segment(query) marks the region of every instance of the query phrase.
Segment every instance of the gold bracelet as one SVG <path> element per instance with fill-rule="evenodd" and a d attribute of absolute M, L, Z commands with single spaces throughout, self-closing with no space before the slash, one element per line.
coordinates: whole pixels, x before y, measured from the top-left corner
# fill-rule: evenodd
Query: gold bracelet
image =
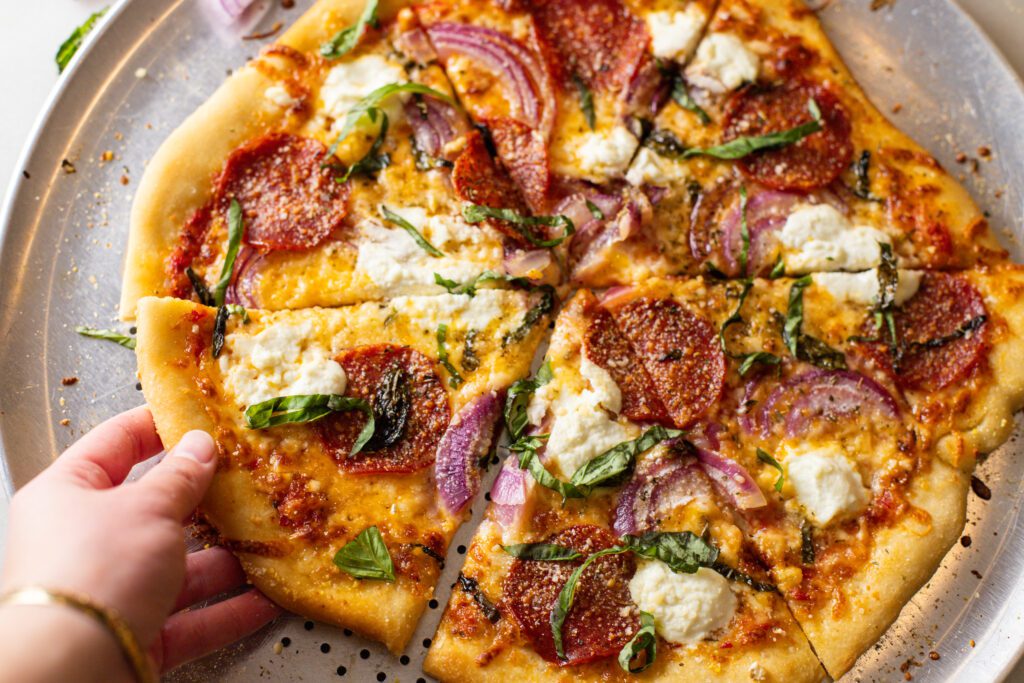
<path fill-rule="evenodd" d="M 129 625 L 115 610 L 103 607 L 83 596 L 52 590 L 37 586 L 32 586 L 11 591 L 0 597 L 0 605 L 63 605 L 88 615 L 101 623 L 114 637 L 139 683 L 155 683 L 157 679 L 147 656 Z"/>

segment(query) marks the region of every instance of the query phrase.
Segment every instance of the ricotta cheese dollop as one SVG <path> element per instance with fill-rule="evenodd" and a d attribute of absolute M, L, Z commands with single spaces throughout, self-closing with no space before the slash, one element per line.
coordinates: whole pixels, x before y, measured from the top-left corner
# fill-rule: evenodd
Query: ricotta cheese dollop
<path fill-rule="evenodd" d="M 880 243 L 890 243 L 891 239 L 882 231 L 869 226 L 855 225 L 833 206 L 827 204 L 801 205 L 788 217 L 778 236 L 779 241 L 783 247 L 783 255 L 788 273 L 797 274 L 815 271 L 864 270 L 876 267 L 880 261 Z"/>
<path fill-rule="evenodd" d="M 857 273 L 835 272 L 814 274 L 813 279 L 816 285 L 828 291 L 837 301 L 865 305 L 872 305 L 878 296 L 879 288 L 877 268 Z M 895 298 L 896 305 L 901 305 L 913 297 L 919 288 L 923 272 L 899 269 Z"/>
<path fill-rule="evenodd" d="M 760 62 L 758 56 L 753 52 L 736 36 L 730 33 L 713 32 L 709 34 L 700 42 L 693 60 L 686 70 L 687 79 L 694 85 L 716 93 L 722 93 L 734 90 L 744 83 L 756 81 L 758 75 Z"/>
<path fill-rule="evenodd" d="M 218 361 L 225 378 L 225 387 L 234 395 L 237 405 L 244 407 L 280 396 L 312 394 L 344 394 L 347 378 L 343 368 L 333 360 L 329 351 L 308 341 L 316 333 L 312 320 L 292 325 L 272 324 L 257 334 L 251 335 L 239 330 L 226 335 L 224 351 Z"/>
<path fill-rule="evenodd" d="M 836 520 L 856 514 L 866 507 L 868 500 L 868 493 L 854 464 L 835 447 L 826 447 L 788 456 L 785 461 L 788 477 L 796 493 L 796 499 L 813 523 L 823 527 Z"/>
<path fill-rule="evenodd" d="M 370 54 L 354 60 L 337 64 L 328 73 L 320 90 L 320 94 L 324 109 L 323 113 L 333 118 L 332 133 L 338 133 L 349 110 L 360 100 L 375 90 L 385 85 L 408 81 L 404 68 L 380 55 Z M 384 108 L 389 117 L 393 120 L 399 115 L 403 95 L 397 95 L 385 101 Z"/>
<path fill-rule="evenodd" d="M 630 594 L 640 610 L 650 613 L 654 617 L 655 629 L 665 640 L 680 644 L 694 644 L 706 638 L 729 624 L 737 608 L 737 599 L 731 589 L 728 580 L 713 570 L 703 567 L 693 574 L 673 572 L 667 565 L 659 561 L 641 560 L 637 570 L 629 584 Z"/>
<path fill-rule="evenodd" d="M 586 132 L 581 135 L 581 139 L 576 149 L 576 158 L 579 175 L 597 181 L 623 176 L 627 170 L 639 144 L 637 138 L 622 125 L 617 125 L 609 131 Z"/>
<path fill-rule="evenodd" d="M 629 184 L 638 187 L 645 184 L 664 186 L 683 179 L 686 174 L 682 166 L 673 160 L 660 155 L 646 147 L 641 147 L 632 162 L 626 175 L 626 179 Z"/>
<path fill-rule="evenodd" d="M 683 11 L 658 11 L 647 14 L 645 18 L 651 38 L 651 51 L 656 57 L 683 62 L 691 55 L 699 40 L 707 17 L 702 7 L 697 3 L 692 3 Z"/>

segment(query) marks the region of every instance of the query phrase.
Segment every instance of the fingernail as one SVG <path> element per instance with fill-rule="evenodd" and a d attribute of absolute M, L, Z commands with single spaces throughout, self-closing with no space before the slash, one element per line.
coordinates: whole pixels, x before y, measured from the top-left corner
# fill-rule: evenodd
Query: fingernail
<path fill-rule="evenodd" d="M 172 451 L 172 456 L 188 458 L 205 465 L 212 460 L 214 455 L 214 441 L 208 433 L 200 430 L 193 430 L 184 435 Z"/>

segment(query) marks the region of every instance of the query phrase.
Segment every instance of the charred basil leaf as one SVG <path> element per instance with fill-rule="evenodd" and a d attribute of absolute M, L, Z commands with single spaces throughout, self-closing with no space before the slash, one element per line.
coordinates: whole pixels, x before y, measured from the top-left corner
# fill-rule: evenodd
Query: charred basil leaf
<path fill-rule="evenodd" d="M 521 379 L 512 384 L 507 394 L 504 409 L 504 418 L 512 440 L 517 440 L 522 435 L 527 423 L 527 407 L 533 395 L 537 389 L 551 381 L 553 377 L 550 362 L 545 362 L 538 371 L 535 377 Z"/>
<path fill-rule="evenodd" d="M 580 106 L 585 120 L 591 130 L 594 130 L 596 123 L 595 112 L 592 93 L 590 89 L 579 75 L 574 74 L 572 78 L 574 84 L 577 90 L 580 102 Z"/>
<path fill-rule="evenodd" d="M 363 399 L 332 394 L 312 394 L 276 397 L 247 407 L 244 415 L 247 427 L 251 429 L 264 429 L 286 424 L 312 422 L 335 412 L 358 410 L 366 415 L 367 421 L 354 443 L 350 454 L 356 454 L 362 449 L 374 434 L 375 428 L 374 412 L 369 403 Z"/>
<path fill-rule="evenodd" d="M 808 104 L 808 109 L 813 117 L 811 121 L 783 131 L 756 136 L 749 136 L 740 137 L 723 144 L 707 148 L 690 148 L 683 153 L 683 158 L 703 155 L 725 160 L 733 160 L 743 158 L 757 152 L 793 144 L 823 129 L 821 111 L 814 99 L 809 99 Z"/>
<path fill-rule="evenodd" d="M 390 555 L 379 530 L 376 526 L 370 526 L 358 534 L 356 538 L 338 550 L 334 557 L 334 562 L 337 567 L 354 577 L 360 579 L 371 579 L 391 582 L 395 581 L 394 567 Z"/>
<path fill-rule="evenodd" d="M 475 340 L 479 334 L 479 330 L 471 329 L 466 334 L 463 350 L 461 365 L 465 372 L 471 373 L 480 367 L 480 360 L 476 354 L 475 345 Z"/>
<path fill-rule="evenodd" d="M 126 348 L 134 350 L 136 347 L 136 338 L 122 334 L 112 330 L 95 328 L 84 326 L 76 326 L 75 331 L 80 335 L 92 338 L 105 340 L 114 342 Z"/>
<path fill-rule="evenodd" d="M 457 580 L 462 591 L 470 595 L 479 607 L 486 618 L 492 623 L 496 623 L 500 618 L 500 612 L 495 606 L 483 593 L 479 586 L 477 580 L 466 576 L 460 572 Z"/>
<path fill-rule="evenodd" d="M 813 281 L 809 274 L 795 281 L 791 287 L 786 317 L 782 329 L 782 339 L 792 355 L 798 359 L 829 370 L 846 369 L 845 357 L 841 352 L 831 348 L 823 341 L 802 332 L 803 314 L 803 292 Z"/>
<path fill-rule="evenodd" d="M 727 565 L 721 562 L 717 562 L 710 568 L 720 574 L 726 579 L 743 583 L 760 592 L 778 592 L 778 588 L 772 584 L 758 581 L 749 575 Z"/>
<path fill-rule="evenodd" d="M 686 146 L 670 131 L 666 129 L 654 129 L 647 134 L 643 139 L 643 145 L 662 156 L 670 158 L 680 158 L 684 157 L 687 150 Z"/>
<path fill-rule="evenodd" d="M 854 195 L 863 200 L 875 202 L 882 202 L 883 200 L 871 192 L 870 183 L 869 171 L 871 159 L 871 152 L 865 149 L 853 164 L 853 168 L 856 179 L 856 184 L 852 191 Z"/>
<path fill-rule="evenodd" d="M 320 55 L 327 59 L 336 59 L 350 52 L 358 43 L 368 26 L 378 27 L 378 0 L 368 0 L 356 23 L 341 30 L 328 41 L 320 46 Z"/>
<path fill-rule="evenodd" d="M 527 311 L 523 320 L 518 327 L 505 335 L 503 339 L 503 346 L 507 346 L 513 343 L 517 343 L 526 338 L 532 328 L 546 315 L 551 311 L 554 305 L 554 288 L 549 285 L 543 285 L 538 288 L 540 297 L 537 303 Z"/>
<path fill-rule="evenodd" d="M 437 329 L 436 336 L 438 351 L 438 361 L 450 375 L 449 380 L 449 386 L 452 388 L 458 388 L 465 381 L 451 362 L 450 362 L 446 345 L 446 341 L 448 329 L 447 324 L 440 324 Z"/>
<path fill-rule="evenodd" d="M 525 216 L 512 209 L 502 208 L 496 208 L 474 204 L 464 204 L 462 210 L 463 218 L 469 223 L 474 224 L 490 219 L 502 220 L 509 224 L 530 243 L 535 246 L 543 248 L 553 248 L 558 246 L 575 232 L 575 226 L 571 219 L 564 215 L 542 216 Z M 531 228 L 535 226 L 560 227 L 564 230 L 562 235 L 549 239 L 538 238 Z"/>
<path fill-rule="evenodd" d="M 657 639 L 654 618 L 649 612 L 640 611 L 641 626 L 628 643 L 621 649 L 617 659 L 620 667 L 626 672 L 634 674 L 643 672 L 654 663 L 657 652 Z"/>
<path fill-rule="evenodd" d="M 383 376 L 375 391 L 372 410 L 376 426 L 373 436 L 365 445 L 365 451 L 376 451 L 392 446 L 402 439 L 412 406 L 409 374 L 401 367 L 395 364 Z"/>
<path fill-rule="evenodd" d="M 185 273 L 191 284 L 198 300 L 202 305 L 212 307 L 215 305 L 214 299 L 206 284 L 198 274 L 190 266 L 185 269 Z"/>
<path fill-rule="evenodd" d="M 411 546 L 418 548 L 429 557 L 437 562 L 439 569 L 444 570 L 446 562 L 444 557 L 427 545 L 419 543 L 412 543 Z"/>
<path fill-rule="evenodd" d="M 813 528 L 806 520 L 801 527 L 801 559 L 803 564 L 809 566 L 815 564 L 815 550 L 813 536 Z"/>

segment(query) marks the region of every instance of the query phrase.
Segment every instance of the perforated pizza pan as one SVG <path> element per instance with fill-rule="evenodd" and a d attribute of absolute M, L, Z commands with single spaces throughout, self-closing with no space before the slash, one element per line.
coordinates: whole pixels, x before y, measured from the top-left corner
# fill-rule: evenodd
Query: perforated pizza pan
<path fill-rule="evenodd" d="M 131 196 L 147 162 L 164 138 L 220 85 L 227 72 L 258 52 L 258 42 L 225 40 L 208 23 L 195 0 L 122 0 L 108 15 L 95 38 L 53 94 L 26 149 L 5 203 L 0 256 L 0 472 L 9 491 L 23 484 L 70 442 L 108 416 L 142 402 L 131 354 L 116 346 L 81 339 L 72 332 L 75 324 L 114 325 Z M 828 32 L 873 100 L 942 161 L 946 167 L 960 173 L 1017 259 L 1021 259 L 1019 212 L 1024 203 L 1024 91 L 1010 69 L 973 23 L 948 0 L 905 0 L 873 13 L 867 0 L 836 0 L 820 13 Z M 1024 449 L 1020 422 L 1015 437 L 981 465 L 977 474 L 993 491 L 990 502 L 972 496 L 964 542 L 951 551 L 933 580 L 907 605 L 896 624 L 847 677 L 851 681 L 902 679 L 902 666 L 918 681 L 952 681 L 969 672 L 972 680 L 1000 680 L 1012 666 L 1024 645 L 1024 523 L 1020 516 Z M 456 537 L 435 598 L 401 659 L 348 632 L 294 617 L 281 619 L 235 647 L 173 673 L 171 681 L 329 680 L 340 677 L 359 681 L 414 681 L 425 678 L 420 665 L 483 507 L 482 499 L 473 507 L 474 519 Z M 294 21 L 312 0 L 299 0 L 292 10 L 274 5 L 256 30 Z M 970 154 L 984 144 L 996 153 L 975 172 L 954 160 L 960 150 Z M 65 158 L 77 169 L 72 175 L 60 167 Z M 74 386 L 61 386 L 67 375 L 80 379 Z M 114 160 L 98 162 L 110 150 Z"/>

